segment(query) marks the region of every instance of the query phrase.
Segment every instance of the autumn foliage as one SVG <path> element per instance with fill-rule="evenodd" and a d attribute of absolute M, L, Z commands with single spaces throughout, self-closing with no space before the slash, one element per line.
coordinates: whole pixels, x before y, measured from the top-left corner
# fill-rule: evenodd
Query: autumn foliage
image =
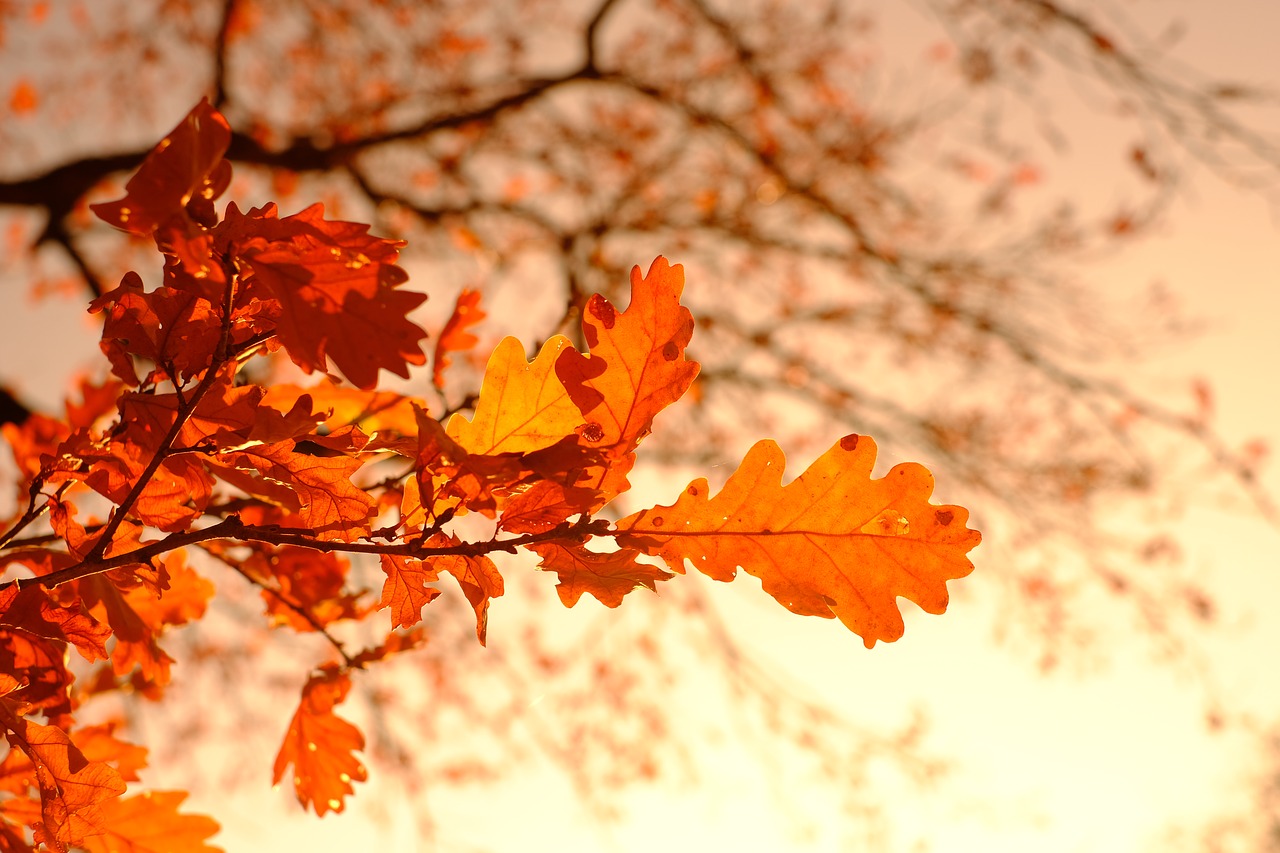
<path fill-rule="evenodd" d="M 310 672 L 272 768 L 275 782 L 291 782 L 301 803 L 319 814 L 339 810 L 365 774 L 362 733 L 337 713 L 358 672 L 425 644 L 424 607 L 440 598 L 467 601 L 484 644 L 490 601 L 505 591 L 496 555 L 530 552 L 569 607 L 588 594 L 611 608 L 640 586 L 654 590 L 690 565 L 726 582 L 741 568 L 760 579 L 764 590 L 794 613 L 838 619 L 870 646 L 902 636 L 899 595 L 936 614 L 947 607 L 947 582 L 973 570 L 966 554 L 980 541 L 962 507 L 931 505 L 932 476 L 920 465 L 902 464 L 873 479 L 876 445 L 868 436 L 847 435 L 785 486 L 783 453 L 771 440 L 757 443 L 718 493 L 697 479 L 670 503 L 616 518 L 608 503 L 629 488 L 628 475 L 657 415 L 692 387 L 699 365 L 686 356 L 695 321 L 680 301 L 684 270 L 658 257 L 645 275 L 633 269 L 630 304 L 623 311 L 598 294 L 583 306 L 584 354 L 566 337 L 553 336 L 530 362 L 523 343 L 508 337 L 493 351 L 470 413 L 430 413 L 422 400 L 377 388 L 380 370 L 404 377 L 427 363 L 426 334 L 409 316 L 427 297 L 403 287 L 408 277 L 396 263 L 402 243 L 373 236 L 365 225 L 326 219 L 319 204 L 283 218 L 272 204 L 243 212 L 232 202 L 219 214 L 215 202 L 230 184 L 229 125 L 204 101 L 146 159 L 119 201 L 93 207 L 102 220 L 154 244 L 164 258 L 163 282 L 149 291 L 135 272 L 92 303 L 113 377 L 84 389 L 60 421 L 40 414 L 4 429 L 21 475 L 19 511 L 0 530 L 0 694 L 0 720 L 10 747 L 0 767 L 0 849 L 207 851 L 215 822 L 179 812 L 183 792 L 128 793 L 146 752 L 116 738 L 111 726 L 78 726 L 76 709 L 96 695 L 124 689 L 159 699 L 175 663 L 161 646 L 166 630 L 202 618 L 216 589 L 198 570 L 206 560 L 220 560 L 260 590 L 270 625 L 323 634 L 343 620 L 389 620 L 385 642 L 356 652 L 333 640 L 335 656 Z M 447 387 L 450 357 L 478 343 L 468 329 L 485 318 L 477 292 L 464 291 L 432 350 L 432 384 Z M 256 384 L 247 364 L 280 352 L 304 372 L 326 374 L 310 387 Z M 376 597 L 349 590 L 347 576 L 352 554 L 377 555 L 386 580 Z M 466 516 L 488 518 L 488 536 L 462 535 L 454 522 Z M 70 663 L 71 647 L 89 666 Z"/>

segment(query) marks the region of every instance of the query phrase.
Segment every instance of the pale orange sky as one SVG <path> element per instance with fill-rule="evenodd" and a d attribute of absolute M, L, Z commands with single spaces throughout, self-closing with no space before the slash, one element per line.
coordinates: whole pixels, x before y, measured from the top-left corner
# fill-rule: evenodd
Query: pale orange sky
<path fill-rule="evenodd" d="M 1024 657 L 991 646 L 993 593 L 983 580 L 981 547 L 972 556 L 979 567 L 943 618 L 908 612 L 905 639 L 867 651 L 837 623 L 793 617 L 751 588 L 750 578 L 712 590 L 739 630 L 739 639 L 853 718 L 893 725 L 919 706 L 929 714 L 931 752 L 955 761 L 952 773 L 926 801 L 902 801 L 896 813 L 902 840 L 923 837 L 937 853 L 1116 853 L 1159 848 L 1159 833 L 1176 822 L 1193 823 L 1233 804 L 1231 787 L 1253 769 L 1254 743 L 1238 735 L 1212 735 L 1204 725 L 1205 700 L 1183 672 L 1151 662 L 1144 652 L 1119 647 L 1103 673 L 1038 675 Z M 1210 328 L 1201 338 L 1140 367 L 1139 374 L 1158 392 L 1179 377 L 1204 376 L 1216 389 L 1217 427 L 1231 441 L 1263 437 L 1280 453 L 1280 226 L 1265 200 L 1193 169 L 1195 177 L 1160 233 L 1096 269 L 1099 288 L 1131 291 L 1161 277 Z M 499 851 L 692 850 L 773 851 L 842 850 L 837 836 L 818 835 L 804 844 L 778 815 L 745 743 L 742 757 L 707 770 L 702 789 L 639 790 L 631 800 L 633 819 L 603 834 L 568 805 L 572 793 L 557 775 L 531 773 L 500 786 L 436 805 L 457 824 L 447 836 Z M 1280 532 L 1258 520 L 1243 502 L 1232 508 L 1193 507 L 1180 524 L 1189 560 L 1224 604 L 1222 625 L 1207 632 L 1204 647 L 1232 710 L 1280 719 L 1280 681 L 1274 674 L 1280 624 L 1272 615 L 1280 594 Z M 369 849 L 421 850 L 403 806 L 393 806 L 390 820 L 373 809 L 381 784 L 377 779 L 358 791 L 346 814 L 321 820 L 300 815 L 285 794 L 252 789 L 225 799 L 197 795 L 188 805 L 216 815 L 225 827 L 217 841 L 229 851 L 280 849 L 340 850 Z M 1159 14 L 1187 18 L 1191 30 L 1179 53 L 1195 64 L 1254 82 L 1280 85 L 1274 41 L 1280 30 L 1280 2 L 1184 2 L 1161 4 Z M 62 397 L 59 382 L 97 353 L 90 322 L 56 302 L 13 304 L 0 314 L 0 365 L 30 367 L 32 380 L 20 389 L 45 402 Z M 181 787 L 185 767 L 151 772 L 148 784 Z M 1264 472 L 1271 494 L 1280 495 L 1280 465 Z M 502 602 L 497 602 L 490 631 L 501 632 Z M 3 293 L 20 293 L 26 282 L 4 280 Z M 669 495 L 671 484 L 656 484 L 655 499 Z M 687 576 L 680 583 L 711 583 Z"/>

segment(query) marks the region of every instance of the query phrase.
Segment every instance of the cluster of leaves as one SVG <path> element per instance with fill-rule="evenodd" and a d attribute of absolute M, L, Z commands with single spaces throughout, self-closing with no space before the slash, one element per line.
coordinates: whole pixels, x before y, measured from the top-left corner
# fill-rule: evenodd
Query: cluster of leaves
<path fill-rule="evenodd" d="M 229 126 L 205 100 L 151 152 L 118 201 L 93 207 L 103 221 L 153 242 L 164 258 L 163 284 L 149 291 L 135 272 L 90 305 L 104 319 L 101 346 L 114 376 L 67 407 L 65 420 L 38 415 L 5 427 L 27 496 L 0 535 L 0 563 L 11 578 L 0 591 L 0 720 L 11 748 L 0 771 L 0 828 L 9 849 L 153 849 L 147 839 L 164 838 L 164 850 L 204 850 L 216 823 L 176 812 L 184 793 L 152 793 L 121 800 L 143 752 L 116 739 L 110 726 L 76 727 L 75 711 L 88 698 L 119 689 L 162 696 L 173 661 L 159 644 L 166 630 L 201 618 L 215 589 L 186 559 L 191 548 L 223 563 L 261 589 L 268 617 L 278 626 L 324 634 L 338 654 L 310 673 L 273 768 L 276 783 L 290 773 L 299 801 L 319 814 L 342 810 L 354 782 L 365 779 L 362 732 L 334 712 L 352 688 L 352 673 L 424 644 L 423 608 L 442 593 L 436 584 L 449 575 L 474 609 L 478 641 L 485 643 L 489 603 L 505 589 L 494 555 L 525 550 L 558 579 L 557 592 L 567 607 L 587 593 L 612 608 L 639 586 L 654 590 L 689 563 L 724 582 L 743 568 L 791 612 L 839 619 L 870 646 L 902 635 L 899 595 L 936 614 L 947 606 L 947 582 L 972 571 L 966 553 L 980 541 L 961 507 L 931 505 L 932 476 L 919 465 L 903 464 L 874 480 L 875 444 L 866 436 L 846 435 L 790 484 L 782 485 L 783 455 L 773 441 L 758 442 L 718 494 L 697 479 L 673 502 L 610 521 L 600 513 L 620 493 L 656 415 L 690 389 L 699 365 L 685 357 L 694 318 L 680 303 L 683 270 L 658 257 L 646 276 L 632 270 L 630 306 L 620 311 L 599 294 L 587 302 L 582 325 L 587 354 L 557 335 L 529 362 L 519 341 L 508 337 L 492 353 L 472 413 L 431 417 L 421 400 L 375 388 L 381 369 L 403 376 L 427 361 L 423 331 L 406 316 L 427 297 L 404 289 L 397 242 L 369 235 L 367 225 L 325 219 L 320 205 L 281 219 L 273 204 L 243 212 L 230 202 L 220 217 L 213 204 L 230 183 Z M 475 293 L 462 294 L 434 349 L 434 384 L 444 387 L 449 355 L 477 343 L 467 328 L 484 317 Z M 354 388 L 329 375 L 312 387 L 251 382 L 245 367 L 255 357 L 281 352 L 308 374 L 334 367 Z M 392 624 L 384 642 L 353 654 L 328 632 L 338 622 L 371 619 L 386 609 Z M 378 599 L 348 589 L 349 554 L 376 554 L 386 578 Z M 464 516 L 486 519 L 488 535 L 464 538 L 455 527 Z M 71 646 L 97 668 L 77 676 L 64 653 Z"/>
<path fill-rule="evenodd" d="M 1274 193 L 1280 148 L 1250 114 L 1266 93 L 1201 74 L 1180 61 L 1162 27 L 1136 26 L 1109 1 L 994 0 L 898 4 L 612 0 L 435 1 L 429 6 L 344 0 L 162 2 L 100 0 L 53 27 L 53 14 L 0 9 L 15 67 L 28 68 L 9 92 L 12 120 L 0 123 L 0 204 L 5 204 L 10 261 L 34 289 L 108 290 L 149 245 L 105 240 L 86 203 L 96 186 L 138 166 L 154 131 L 206 92 L 233 128 L 228 153 L 248 199 L 327 204 L 411 244 L 413 259 L 487 292 L 520 288 L 539 336 L 554 328 L 571 333 L 591 292 L 622 302 L 633 260 L 676 252 L 701 279 L 686 297 L 699 325 L 699 396 L 646 445 L 648 460 L 694 467 L 718 463 L 753 435 L 773 435 L 791 451 L 817 455 L 826 423 L 877 436 L 895 456 L 926 461 L 981 497 L 1008 548 L 987 558 L 988 575 L 1006 597 L 997 631 L 1046 668 L 1103 646 L 1113 630 L 1134 622 L 1164 651 L 1176 650 L 1213 615 L 1213 596 L 1176 563 L 1177 537 L 1162 510 L 1149 530 L 1111 529 L 1129 508 L 1180 494 L 1201 459 L 1269 505 L 1255 478 L 1267 446 L 1219 436 L 1197 386 L 1194 409 L 1110 368 L 1188 328 L 1163 287 L 1136 301 L 1092 289 L 1096 258 L 1151 232 L 1196 161 Z M 1077 176 L 1064 152 L 1087 140 L 1087 151 L 1112 151 L 1111 168 Z M 1095 607 L 1097 591 L 1124 612 Z M 1081 110 L 1116 122 L 1077 122 Z"/>

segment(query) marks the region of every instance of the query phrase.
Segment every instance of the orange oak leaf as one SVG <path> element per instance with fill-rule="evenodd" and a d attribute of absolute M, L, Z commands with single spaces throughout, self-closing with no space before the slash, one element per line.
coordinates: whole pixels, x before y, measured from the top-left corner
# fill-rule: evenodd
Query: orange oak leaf
<path fill-rule="evenodd" d="M 178 813 L 179 808 L 188 795 L 185 791 L 153 791 L 126 798 L 117 798 L 104 803 L 101 809 L 105 831 L 85 838 L 80 844 L 88 853 L 221 853 L 221 848 L 206 844 L 206 840 L 219 831 L 220 825 L 209 816 Z"/>
<path fill-rule="evenodd" d="M 469 556 L 465 555 L 444 555 L 430 558 L 431 568 L 437 572 L 446 572 L 454 576 L 475 612 L 477 636 L 482 646 L 486 644 L 489 601 L 504 594 L 504 580 L 493 561 L 484 555 Z"/>
<path fill-rule="evenodd" d="M 562 336 L 554 336 L 546 342 L 532 363 L 526 361 L 523 347 L 517 339 L 510 337 L 503 339 L 490 357 L 472 419 L 468 420 L 458 413 L 449 420 L 447 433 L 469 452 L 475 454 L 526 453 L 546 448 L 575 433 L 585 422 L 578 405 L 572 400 L 555 370 L 556 363 L 563 352 L 573 350 L 570 341 Z"/>
<path fill-rule="evenodd" d="M 967 511 L 961 507 L 931 505 L 932 477 L 924 467 L 910 463 L 896 465 L 884 478 L 870 479 L 876 453 L 875 443 L 865 436 L 849 435 L 839 441 L 793 482 L 781 485 L 785 457 L 774 441 L 758 441 L 718 495 L 711 499 L 706 479 L 694 480 L 674 505 L 643 510 L 616 522 L 619 543 L 663 558 L 672 570 L 683 573 L 686 558 L 712 579 L 731 581 L 739 567 L 762 580 L 763 589 L 794 613 L 838 619 L 872 647 L 877 640 L 894 641 L 903 634 L 903 623 L 895 598 L 908 597 L 928 613 L 943 613 L 948 602 L 947 581 L 967 576 L 973 567 L 965 554 L 979 543 L 981 534 L 966 527 Z"/>
<path fill-rule="evenodd" d="M 98 384 L 83 376 L 77 386 L 80 392 L 80 400 L 76 401 L 70 398 L 65 399 L 66 422 L 74 429 L 88 429 L 93 427 L 101 417 L 116 413 L 118 400 L 123 383 L 109 378 Z"/>
<path fill-rule="evenodd" d="M 147 766 L 146 756 L 148 749 L 122 741 L 115 737 L 115 732 L 118 727 L 117 721 L 102 724 L 83 727 L 76 730 L 74 734 L 74 742 L 89 761 L 108 763 L 120 773 L 123 780 L 127 782 L 139 781 L 138 771 Z"/>
<path fill-rule="evenodd" d="M 214 482 L 201 463 L 184 456 L 172 456 L 165 459 L 153 473 L 136 501 L 130 509 L 130 514 L 146 524 L 168 532 L 184 530 L 202 513 L 211 496 Z M 115 503 L 122 504 L 154 454 L 135 444 L 112 440 L 102 445 L 86 441 L 83 449 L 75 449 L 69 441 L 62 446 L 63 459 L 79 458 L 86 467 L 74 476 Z"/>
<path fill-rule="evenodd" d="M 39 413 L 34 413 L 21 424 L 7 423 L 0 426 L 0 430 L 18 468 L 28 481 L 38 475 L 43 467 L 42 456 L 47 455 L 56 458 L 58 445 L 71 434 L 65 422 Z"/>
<path fill-rule="evenodd" d="M 34 826 L 35 840 L 63 853 L 89 835 L 102 831 L 103 818 L 100 804 L 123 793 L 127 788 L 119 773 L 105 763 L 88 761 L 64 731 L 54 726 L 37 724 L 14 714 L 6 703 L 0 702 L 0 724 L 11 747 L 22 752 L 30 762 L 41 801 L 41 821 Z"/>
<path fill-rule="evenodd" d="M 163 557 L 168 584 L 164 590 L 153 590 L 142 583 L 126 591 L 126 600 L 138 617 L 154 631 L 159 632 L 170 626 L 184 625 L 202 618 L 215 591 L 214 585 L 186 563 L 185 552 L 175 551 Z"/>
<path fill-rule="evenodd" d="M 541 556 L 540 568 L 555 572 L 559 578 L 556 590 L 565 607 L 573 607 L 584 593 L 589 593 L 607 607 L 617 608 L 627 593 L 642 586 L 656 592 L 656 582 L 670 579 L 673 575 L 659 567 L 637 562 L 635 558 L 640 552 L 629 547 L 608 553 L 590 552 L 580 543 L 544 542 L 525 546 Z"/>
<path fill-rule="evenodd" d="M 42 711 L 52 723 L 69 724 L 72 712 L 70 690 L 74 677 L 66 665 L 66 645 L 18 630 L 11 630 L 0 626 L 0 673 L 14 681 L 9 686 L 7 700 L 21 704 L 27 712 Z"/>
<path fill-rule="evenodd" d="M 344 455 L 320 456 L 297 451 L 295 442 L 290 440 L 266 445 L 251 446 L 220 456 L 223 462 L 241 469 L 252 468 L 260 472 L 267 486 L 286 485 L 296 496 L 296 508 L 305 526 L 313 530 L 323 539 L 351 542 L 369 532 L 368 518 L 376 502 L 369 494 L 352 483 L 350 478 L 363 464 L 361 459 Z M 260 494 L 250 482 L 231 480 L 234 485 L 245 487 L 252 494 Z M 268 499 L 280 498 L 279 488 L 261 490 Z"/>
<path fill-rule="evenodd" d="M 344 797 L 353 794 L 352 782 L 366 780 L 366 768 L 352 753 L 364 749 L 364 737 L 355 726 L 333 713 L 334 706 L 344 700 L 350 689 L 349 676 L 330 667 L 311 677 L 303 688 L 301 702 L 290 723 L 273 767 L 273 784 L 279 784 L 290 764 L 294 769 L 293 779 L 296 796 L 304 808 L 310 807 L 321 817 L 328 811 L 341 812 L 344 808 Z"/>
<path fill-rule="evenodd" d="M 379 608 L 391 608 L 392 628 L 407 627 L 417 624 L 422 618 L 422 608 L 440 595 L 440 590 L 426 584 L 438 580 L 439 574 L 430 564 L 414 558 L 383 554 L 380 559 L 386 578 L 382 591 Z"/>
<path fill-rule="evenodd" d="M 60 605 L 52 600 L 45 589 L 37 585 L 31 585 L 21 588 L 11 585 L 0 590 L 0 626 L 49 640 L 71 643 L 87 661 L 106 659 L 107 653 L 105 642 L 111 635 L 110 629 L 93 618 L 78 603 L 73 607 Z"/>
<path fill-rule="evenodd" d="M 111 655 L 111 664 L 115 675 L 129 675 L 137 665 L 143 679 L 149 684 L 161 687 L 170 683 L 170 667 L 174 661 L 157 642 L 162 628 L 147 623 L 132 607 L 127 593 L 123 593 L 102 574 L 81 579 L 78 583 L 78 589 L 85 604 L 91 612 L 111 626 L 116 642 Z"/>
<path fill-rule="evenodd" d="M 436 421 L 420 408 L 416 410 L 417 441 L 414 449 L 415 477 L 412 484 L 407 483 L 402 502 L 403 521 L 411 527 L 423 526 L 427 517 L 438 518 L 445 512 L 458 511 L 460 507 L 492 517 L 498 502 L 493 490 L 514 485 L 527 473 L 514 455 L 478 455 L 469 453 Z"/>
<path fill-rule="evenodd" d="M 352 383 L 364 390 L 374 389 L 380 368 L 407 378 L 409 365 L 424 365 L 426 358 L 418 343 L 427 334 L 405 316 L 427 298 L 425 294 L 397 289 L 408 277 L 395 262 L 403 242 L 371 236 L 368 225 L 323 219 L 323 206 L 318 204 L 283 219 L 274 219 L 274 205 L 259 213 L 252 236 L 235 246 L 235 259 L 241 270 L 241 303 L 276 301 L 281 307 L 274 330 L 291 359 L 306 372 L 325 371 L 327 356 Z M 230 205 L 226 221 L 232 227 L 242 227 L 236 217 L 249 218 Z"/>
<path fill-rule="evenodd" d="M 478 342 L 478 338 L 466 330 L 471 326 L 478 324 L 488 315 L 479 308 L 481 296 L 480 292 L 464 288 L 457 298 L 453 311 L 437 339 L 433 360 L 433 384 L 438 388 L 443 387 L 444 372 L 451 363 L 450 353 L 468 351 Z"/>
<path fill-rule="evenodd" d="M 655 414 L 681 397 L 698 374 L 699 363 L 683 358 L 694 329 L 692 314 L 678 302 L 684 286 L 683 266 L 670 266 L 665 258 L 657 257 L 643 279 L 638 266 L 631 271 L 631 302 L 625 311 L 619 313 L 601 294 L 594 294 L 583 312 L 583 331 L 590 350 L 589 357 L 567 348 L 557 360 L 556 371 L 587 423 L 578 433 L 588 446 L 606 451 L 608 464 L 596 468 L 574 485 L 601 490 L 600 505 L 630 486 L 625 476 L 633 464 L 635 447 L 650 431 Z"/>
<path fill-rule="evenodd" d="M 146 237 L 175 216 L 186 212 L 202 224 L 213 224 L 213 201 L 230 185 L 231 165 L 223 158 L 230 141 L 229 123 L 204 99 L 149 154 L 133 177 L 126 184 L 126 196 L 118 201 L 90 205 L 95 214 L 104 221 L 120 229 Z"/>
<path fill-rule="evenodd" d="M 549 529 L 577 514 L 588 511 L 602 503 L 598 492 L 592 489 L 567 486 L 553 480 L 539 479 L 527 489 L 504 500 L 499 525 L 502 530 L 514 533 L 538 533 Z"/>

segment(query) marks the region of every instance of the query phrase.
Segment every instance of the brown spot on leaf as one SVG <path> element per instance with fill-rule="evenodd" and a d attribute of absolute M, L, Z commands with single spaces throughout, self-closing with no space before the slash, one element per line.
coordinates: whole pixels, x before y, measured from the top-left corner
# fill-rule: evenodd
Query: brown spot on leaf
<path fill-rule="evenodd" d="M 654 516 L 651 520 L 652 525 L 655 527 L 662 527 L 664 523 L 664 520 L 662 516 Z"/>
<path fill-rule="evenodd" d="M 663 347 L 661 352 L 663 357 L 666 361 L 674 361 L 680 354 L 679 348 L 674 341 L 668 341 Z"/>
<path fill-rule="evenodd" d="M 696 485 L 690 485 L 687 489 L 687 493 L 691 496 L 696 497 L 699 495 L 699 491 Z"/>
<path fill-rule="evenodd" d="M 578 434 L 585 440 L 592 443 L 601 441 L 604 437 L 604 431 L 600 424 L 593 422 L 589 422 L 577 428 Z"/>
<path fill-rule="evenodd" d="M 597 294 L 588 302 L 588 312 L 599 320 L 605 329 L 612 329 L 616 321 L 616 312 L 612 305 L 602 297 Z"/>
<path fill-rule="evenodd" d="M 851 451 L 855 450 L 858 444 L 860 436 L 856 434 L 850 434 L 842 438 L 839 443 L 841 448 L 846 451 Z"/>
<path fill-rule="evenodd" d="M 955 515 L 949 510 L 938 510 L 935 515 L 935 517 L 938 523 L 943 526 L 948 526 L 952 521 Z"/>

